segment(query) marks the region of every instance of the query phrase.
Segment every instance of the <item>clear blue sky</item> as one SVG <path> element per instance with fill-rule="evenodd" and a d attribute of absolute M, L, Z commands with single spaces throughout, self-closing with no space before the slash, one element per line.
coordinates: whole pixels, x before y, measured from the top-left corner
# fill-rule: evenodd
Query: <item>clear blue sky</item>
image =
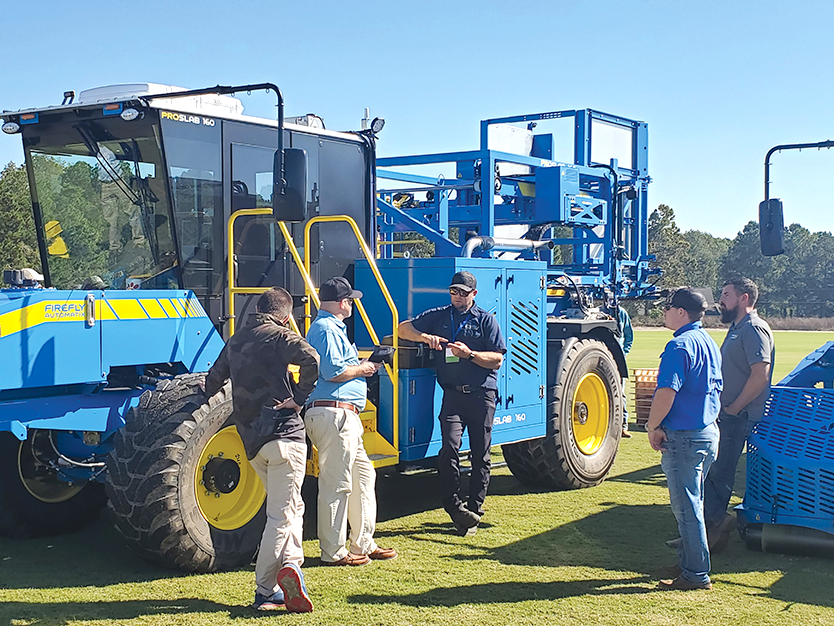
<path fill-rule="evenodd" d="M 63 91 L 126 82 L 155 82 L 192 88 L 269 81 L 282 86 L 288 116 L 312 112 L 323 116 L 329 129 L 356 129 L 365 107 L 388 120 L 379 142 L 380 156 L 476 149 L 479 120 L 507 115 L 589 107 L 649 123 L 650 205 L 672 205 L 681 229 L 697 229 L 732 237 L 755 213 L 763 194 L 763 158 L 768 149 L 777 144 L 834 139 L 831 25 L 834 21 L 834 1 L 734 0 L 528 1 L 524 3 L 422 0 L 418 2 L 313 0 L 305 2 L 248 1 L 66 3 L 49 0 L 7 16 L 0 49 L 4 62 L 0 94 L 0 110 L 58 104 Z M 786 222 L 797 222 L 813 230 L 834 230 L 831 186 L 834 150 L 809 153 L 783 153 L 774 157 L 772 193 L 786 202 Z M 0 135 L 0 164 L 23 161 L 19 137 Z M 247 114 L 272 117 L 274 99 L 263 95 L 244 100 Z"/>

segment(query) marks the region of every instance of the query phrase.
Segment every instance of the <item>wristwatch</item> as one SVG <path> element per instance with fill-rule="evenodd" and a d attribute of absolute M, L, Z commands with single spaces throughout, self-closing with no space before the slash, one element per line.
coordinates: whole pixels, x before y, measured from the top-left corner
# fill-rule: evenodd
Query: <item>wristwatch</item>
<path fill-rule="evenodd" d="M 467 360 L 472 361 L 474 360 L 475 356 L 474 352 L 472 351 L 469 352 L 471 353 L 467 356 Z"/>
<path fill-rule="evenodd" d="M 650 433 L 660 429 L 660 426 L 652 428 L 647 427 L 646 430 L 647 433 Z"/>

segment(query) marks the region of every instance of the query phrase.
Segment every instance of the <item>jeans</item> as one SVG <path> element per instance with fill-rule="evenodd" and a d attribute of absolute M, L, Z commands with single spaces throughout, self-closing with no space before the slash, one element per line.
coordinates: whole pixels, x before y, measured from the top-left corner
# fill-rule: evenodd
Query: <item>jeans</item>
<path fill-rule="evenodd" d="M 375 488 L 376 472 L 365 450 L 363 442 L 364 427 L 358 414 L 345 409 L 322 407 L 311 407 L 306 411 L 305 422 L 308 437 L 318 450 L 319 467 L 318 520 L 317 526 L 322 560 L 332 562 L 338 561 L 347 556 L 348 551 L 345 547 L 350 525 L 350 552 L 357 554 L 369 554 L 378 548 L 373 538 L 377 510 Z"/>
<path fill-rule="evenodd" d="M 469 484 L 468 508 L 475 513 L 482 514 L 490 478 L 490 458 L 491 434 L 495 409 L 496 392 L 492 390 L 478 389 L 466 394 L 451 389 L 445 390 L 439 419 L 441 427 L 442 445 L 438 458 L 438 471 L 441 484 L 441 503 L 449 514 L 464 507 L 459 494 L 460 483 L 459 451 L 464 428 L 468 429 L 470 445 L 470 458 L 472 467 Z"/>
<path fill-rule="evenodd" d="M 709 528 L 721 523 L 727 513 L 727 509 L 733 490 L 737 466 L 746 441 L 755 422 L 750 421 L 746 412 L 742 412 L 738 415 L 730 415 L 721 410 L 718 425 L 720 433 L 719 453 L 708 474 L 704 492 L 704 518 Z"/>
<path fill-rule="evenodd" d="M 258 593 L 269 597 L 281 588 L 277 584 L 277 572 L 288 563 L 301 567 L 304 560 L 302 545 L 302 529 L 305 506 L 300 493 L 306 470 L 307 443 L 279 440 L 273 440 L 263 445 L 250 463 L 266 489 L 266 510 L 267 518 L 258 553 L 255 570 Z"/>
<path fill-rule="evenodd" d="M 661 466 L 666 477 L 670 495 L 670 504 L 676 519 L 682 541 L 679 550 L 682 578 L 696 584 L 709 582 L 710 559 L 703 513 L 704 508 L 703 493 L 706 476 L 717 454 L 719 439 L 717 424 L 713 423 L 699 430 L 678 430 L 664 429 L 667 439 L 663 446 Z"/>

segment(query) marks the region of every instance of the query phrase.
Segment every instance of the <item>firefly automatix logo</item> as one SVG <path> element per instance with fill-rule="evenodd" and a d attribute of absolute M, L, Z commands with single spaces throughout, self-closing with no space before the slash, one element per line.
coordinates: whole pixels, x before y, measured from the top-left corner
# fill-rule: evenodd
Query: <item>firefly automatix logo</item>
<path fill-rule="evenodd" d="M 85 317 L 85 305 L 83 301 L 78 302 L 71 302 L 59 304 L 52 304 L 48 303 L 44 305 L 44 320 L 83 320 Z"/>

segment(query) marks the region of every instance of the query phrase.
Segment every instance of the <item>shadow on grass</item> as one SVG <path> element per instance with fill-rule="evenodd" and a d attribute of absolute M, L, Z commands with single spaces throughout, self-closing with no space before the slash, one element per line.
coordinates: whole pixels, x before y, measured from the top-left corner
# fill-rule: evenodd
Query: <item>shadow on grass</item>
<path fill-rule="evenodd" d="M 99 586 L 169 579 L 185 575 L 181 573 L 147 563 L 127 548 L 103 513 L 98 521 L 81 531 L 60 536 L 23 540 L 0 538 L 0 589 Z"/>
<path fill-rule="evenodd" d="M 286 611 L 270 612 L 259 612 L 247 606 L 228 606 L 207 600 L 195 598 L 181 598 L 173 600 L 132 600 L 105 602 L 66 602 L 58 603 L 40 602 L 36 603 L 0 602 L 0 623 L 11 623 L 15 620 L 25 623 L 34 623 L 40 626 L 63 626 L 76 623 L 80 620 L 123 620 L 162 615 L 215 614 L 219 617 L 242 618 L 248 619 L 281 615 Z"/>
<path fill-rule="evenodd" d="M 386 604 L 393 603 L 418 607 L 450 607 L 466 604 L 480 605 L 514 603 L 532 600 L 549 600 L 588 595 L 603 595 L 642 594 L 652 592 L 646 585 L 651 581 L 648 577 L 634 577 L 630 578 L 592 579 L 570 581 L 530 582 L 500 582 L 476 585 L 464 585 L 447 588 L 436 588 L 422 593 L 405 595 L 380 595 L 360 594 L 348 597 L 349 601 L 365 604 Z"/>

